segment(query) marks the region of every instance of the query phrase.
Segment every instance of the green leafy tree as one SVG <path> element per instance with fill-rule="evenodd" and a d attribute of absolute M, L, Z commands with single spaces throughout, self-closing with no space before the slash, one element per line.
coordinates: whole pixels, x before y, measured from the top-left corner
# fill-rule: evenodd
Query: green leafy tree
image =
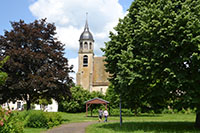
<path fill-rule="evenodd" d="M 40 19 L 28 24 L 21 20 L 18 22 L 11 22 L 12 27 L 12 31 L 5 31 L 4 35 L 0 37 L 0 53 L 1 57 L 10 56 L 10 58 L 4 65 L 4 66 L 0 69 L 8 74 L 8 78 L 6 82 L 1 88 L 0 92 L 3 94 L 3 98 L 0 103 L 5 103 L 8 99 L 12 101 L 17 99 L 26 100 L 27 104 L 27 109 L 31 109 L 30 108 L 31 103 L 35 102 L 38 98 L 42 98 L 46 99 L 53 98 L 59 102 L 63 98 L 68 98 L 70 95 L 70 88 L 72 84 L 72 80 L 69 74 L 72 70 L 72 66 L 69 66 L 67 58 L 64 57 L 64 44 L 57 40 L 55 32 L 56 28 L 53 24 L 46 22 L 46 19 Z"/>
<path fill-rule="evenodd" d="M 0 85 L 3 85 L 5 82 L 8 76 L 7 73 L 0 71 Z M 0 67 L 1 69 L 4 64 L 9 58 L 8 56 L 6 57 L 1 61 L 0 62 Z M 0 100 L 2 100 L 3 93 L 2 95 L 0 92 Z"/>
<path fill-rule="evenodd" d="M 132 4 L 127 15 L 119 23 L 115 28 L 116 33 L 110 33 L 111 40 L 106 43 L 106 48 L 102 50 L 105 52 L 107 66 L 106 64 L 107 71 L 112 75 L 110 82 L 114 85 L 115 90 L 123 96 L 132 97 L 132 101 L 143 100 L 148 101 L 149 105 L 154 109 L 161 108 L 168 104 L 168 99 L 180 99 L 182 103 L 187 104 L 192 108 L 197 108 L 196 126 L 200 127 L 200 87 L 199 85 L 200 77 L 200 12 L 199 8 L 200 6 L 200 0 L 135 0 Z"/>
<path fill-rule="evenodd" d="M 106 91 L 106 94 L 105 99 L 110 102 L 110 107 L 113 108 L 119 108 L 119 100 L 120 102 L 119 98 L 119 94 L 116 93 L 113 86 L 111 84 Z"/>
<path fill-rule="evenodd" d="M 44 109 L 45 111 L 45 106 L 49 105 L 47 104 L 52 104 L 52 99 L 51 98 L 47 99 L 48 98 L 44 99 L 46 98 L 40 98 L 36 100 L 35 103 L 41 105 L 43 111 Z"/>
<path fill-rule="evenodd" d="M 66 112 L 81 112 L 85 111 L 85 101 L 89 100 L 91 96 L 90 97 L 90 92 L 88 90 L 84 90 L 84 89 L 78 86 L 74 86 L 76 87 L 71 87 L 70 90 L 72 94 L 72 98 L 68 101 L 63 101 L 59 103 L 59 111 Z"/>
<path fill-rule="evenodd" d="M 88 90 L 86 90 L 79 86 L 74 86 L 76 87 L 71 87 L 70 92 L 71 90 L 72 95 L 71 99 L 68 101 L 63 100 L 63 101 L 59 103 L 59 111 L 66 112 L 85 112 L 85 108 L 86 108 L 85 102 L 89 100 L 97 97 L 100 98 L 104 98 L 104 95 L 99 92 L 96 92 L 94 91 L 90 93 Z"/>

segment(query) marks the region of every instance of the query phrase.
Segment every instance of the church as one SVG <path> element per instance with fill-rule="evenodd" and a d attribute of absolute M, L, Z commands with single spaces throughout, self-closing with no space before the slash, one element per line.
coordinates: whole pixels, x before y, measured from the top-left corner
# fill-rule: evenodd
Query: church
<path fill-rule="evenodd" d="M 109 84 L 108 78 L 109 74 L 105 71 L 105 66 L 104 58 L 106 57 L 95 57 L 94 54 L 94 40 L 93 36 L 89 30 L 88 23 L 87 19 L 86 21 L 83 33 L 80 36 L 79 42 L 78 61 L 78 71 L 76 74 L 76 84 L 91 92 L 94 91 L 98 91 L 104 94 L 105 94 Z"/>

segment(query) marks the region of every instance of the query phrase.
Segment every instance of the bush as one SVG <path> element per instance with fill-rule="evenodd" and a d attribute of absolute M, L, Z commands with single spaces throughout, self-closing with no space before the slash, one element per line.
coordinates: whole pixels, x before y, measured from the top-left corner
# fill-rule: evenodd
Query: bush
<path fill-rule="evenodd" d="M 173 109 L 163 109 L 162 114 L 172 114 L 177 113 L 186 114 L 195 113 L 195 109 L 186 108 L 188 109 L 186 109 L 182 108 L 181 110 Z"/>
<path fill-rule="evenodd" d="M 122 113 L 121 111 L 122 115 L 134 115 L 132 111 L 129 109 L 122 109 Z M 118 108 L 116 109 L 111 109 L 110 112 L 111 115 L 119 115 L 120 114 L 120 110 Z"/>
<path fill-rule="evenodd" d="M 23 130 L 23 124 L 18 118 L 17 114 L 15 114 L 9 110 L 8 111 L 1 108 L 0 109 L 0 132 L 3 133 L 21 133 L 25 132 Z"/>
<path fill-rule="evenodd" d="M 103 98 L 104 100 L 104 95 L 99 92 L 96 92 L 94 91 L 90 93 L 88 90 L 84 90 L 84 89 L 78 86 L 77 86 L 70 88 L 70 90 L 72 94 L 72 98 L 68 101 L 61 101 L 59 104 L 59 108 L 58 110 L 62 112 L 67 112 L 74 113 L 81 112 L 85 112 L 85 102 L 96 97 Z"/>
<path fill-rule="evenodd" d="M 173 114 L 174 113 L 173 109 L 170 109 L 166 108 L 168 109 L 163 109 L 162 114 Z"/>
<path fill-rule="evenodd" d="M 28 116 L 27 122 L 26 125 L 27 127 L 40 128 L 47 127 L 47 118 L 45 116 L 44 112 L 40 111 L 35 111 L 33 112 L 32 110 Z"/>
<path fill-rule="evenodd" d="M 56 113 L 46 113 L 45 115 L 47 119 L 47 128 L 51 128 L 58 125 L 62 124 L 63 120 L 60 114 Z"/>
<path fill-rule="evenodd" d="M 61 116 L 57 113 L 52 112 L 50 113 L 51 112 L 35 111 L 28 111 L 28 115 L 26 119 L 25 117 L 24 120 L 27 119 L 26 121 L 26 125 L 27 127 L 38 128 L 51 128 L 55 126 L 60 125 L 62 122 L 63 121 Z"/>

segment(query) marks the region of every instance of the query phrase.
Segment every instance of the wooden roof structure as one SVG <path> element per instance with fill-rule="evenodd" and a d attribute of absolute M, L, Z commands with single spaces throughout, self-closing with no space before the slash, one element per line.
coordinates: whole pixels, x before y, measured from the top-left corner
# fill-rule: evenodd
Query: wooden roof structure
<path fill-rule="evenodd" d="M 99 98 L 94 98 L 85 102 L 86 104 L 86 117 L 88 113 L 88 108 L 93 104 L 102 104 L 107 110 L 107 104 L 109 104 L 109 102 L 103 99 Z M 92 113 L 91 114 L 92 116 Z"/>

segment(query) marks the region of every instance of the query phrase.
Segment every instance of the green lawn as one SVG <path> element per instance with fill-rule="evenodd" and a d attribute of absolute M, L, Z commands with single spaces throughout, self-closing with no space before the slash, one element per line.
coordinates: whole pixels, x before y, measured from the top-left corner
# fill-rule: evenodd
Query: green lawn
<path fill-rule="evenodd" d="M 200 130 L 198 130 L 194 128 L 195 114 L 157 114 L 153 115 L 147 114 L 143 114 L 139 116 L 123 116 L 123 122 L 122 127 L 120 127 L 119 120 L 119 116 L 112 116 L 108 118 L 109 123 L 104 123 L 102 122 L 88 126 L 86 130 L 87 133 L 100 133 L 104 132 L 109 133 L 130 133 L 135 132 L 140 133 L 149 132 L 147 133 L 154 132 L 152 133 L 168 132 L 173 133 L 178 132 L 182 133 L 189 132 L 200 132 Z M 66 123 L 76 122 L 93 121 L 98 121 L 98 118 L 96 113 L 96 117 L 87 117 L 86 118 L 85 113 L 64 113 L 60 112 L 60 113 L 65 121 L 63 122 Z M 48 129 L 32 128 L 25 128 L 25 133 L 38 133 L 46 130 Z"/>
<path fill-rule="evenodd" d="M 43 131 L 44 131 L 48 130 L 44 128 L 25 128 L 24 131 L 26 133 L 39 133 Z"/>
<path fill-rule="evenodd" d="M 62 117 L 64 119 L 64 123 L 80 122 L 89 121 L 95 121 L 99 118 L 95 117 L 86 117 L 85 113 L 69 113 L 59 112 L 59 113 Z M 24 129 L 25 133 L 37 133 L 48 130 L 44 128 L 26 128 Z M 19 113 L 23 113 L 25 112 L 21 112 Z"/>
<path fill-rule="evenodd" d="M 159 115 L 143 115 L 135 117 L 123 117 L 123 123 L 121 127 L 120 126 L 119 122 L 98 123 L 96 124 L 90 125 L 86 130 L 87 133 L 100 133 L 104 132 L 109 133 L 133 133 L 131 132 L 138 133 L 142 133 L 146 132 L 151 133 L 162 133 L 166 132 L 173 133 L 195 133 L 200 132 L 200 130 L 198 130 L 194 128 L 195 114 L 161 114 Z M 113 120 L 117 118 L 111 117 L 110 116 L 109 120 Z"/>

